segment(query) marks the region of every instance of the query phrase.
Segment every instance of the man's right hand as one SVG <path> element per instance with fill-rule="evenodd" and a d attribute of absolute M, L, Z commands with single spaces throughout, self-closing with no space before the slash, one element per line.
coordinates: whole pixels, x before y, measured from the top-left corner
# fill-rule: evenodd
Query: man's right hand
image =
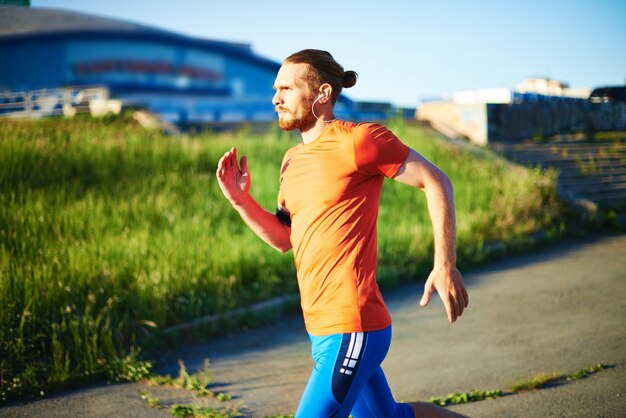
<path fill-rule="evenodd" d="M 237 159 L 236 148 L 232 147 L 219 161 L 216 174 L 219 185 L 224 195 L 231 203 L 247 225 L 264 241 L 276 249 L 282 252 L 288 251 L 291 247 L 290 236 L 291 229 L 280 222 L 273 212 L 266 211 L 250 196 L 249 192 L 251 184 L 251 178 L 246 157 L 242 156 L 239 165 Z"/>
<path fill-rule="evenodd" d="M 240 162 L 241 170 L 237 161 L 237 151 L 234 146 L 219 160 L 216 174 L 219 186 L 227 199 L 234 205 L 238 205 L 248 198 L 251 184 L 251 179 L 246 157 L 242 156 Z"/>

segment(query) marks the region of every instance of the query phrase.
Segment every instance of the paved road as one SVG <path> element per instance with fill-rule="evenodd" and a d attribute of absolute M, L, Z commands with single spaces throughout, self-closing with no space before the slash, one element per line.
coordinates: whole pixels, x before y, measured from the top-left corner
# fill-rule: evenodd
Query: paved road
<path fill-rule="evenodd" d="M 394 337 L 391 350 L 383 365 L 397 399 L 410 401 L 477 389 L 505 389 L 514 381 L 541 373 L 570 373 L 600 362 L 614 366 L 589 377 L 548 388 L 449 408 L 472 417 L 626 417 L 626 234 L 566 244 L 530 255 L 513 258 L 465 275 L 470 297 L 470 307 L 455 325 L 447 324 L 441 303 L 434 299 L 426 309 L 418 306 L 421 290 L 418 286 L 409 286 L 385 295 L 394 321 Z M 293 413 L 308 376 L 311 365 L 308 340 L 299 317 L 293 316 L 274 326 L 241 333 L 206 344 L 193 346 L 172 354 L 161 371 L 175 374 L 178 368 L 175 359 L 181 357 L 190 370 L 200 366 L 204 358 L 209 357 L 214 379 L 213 390 L 227 392 L 235 397 L 231 404 L 253 417 Z M 165 402 L 172 403 L 188 400 L 188 394 L 177 389 L 153 388 L 144 383 L 97 386 L 62 394 L 50 399 L 0 409 L 0 417 L 168 417 L 169 412 L 149 407 L 137 394 L 146 389 Z"/>

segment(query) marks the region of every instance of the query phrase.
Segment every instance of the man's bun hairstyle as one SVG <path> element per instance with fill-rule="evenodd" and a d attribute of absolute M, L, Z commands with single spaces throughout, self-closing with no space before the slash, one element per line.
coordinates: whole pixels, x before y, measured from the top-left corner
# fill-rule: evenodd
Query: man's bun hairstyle
<path fill-rule="evenodd" d="M 355 85 L 357 81 L 358 77 L 358 75 L 355 71 L 349 70 L 345 72 L 343 78 L 343 87 L 345 88 L 349 88 Z"/>
<path fill-rule="evenodd" d="M 317 90 L 322 84 L 327 83 L 331 85 L 332 89 L 331 100 L 334 106 L 343 88 L 349 88 L 355 85 L 357 81 L 358 75 L 355 71 L 350 70 L 346 71 L 332 56 L 329 52 L 315 49 L 305 49 L 291 55 L 284 60 L 284 64 L 292 64 L 303 63 L 309 65 L 309 70 L 305 76 L 308 85 L 311 91 Z"/>

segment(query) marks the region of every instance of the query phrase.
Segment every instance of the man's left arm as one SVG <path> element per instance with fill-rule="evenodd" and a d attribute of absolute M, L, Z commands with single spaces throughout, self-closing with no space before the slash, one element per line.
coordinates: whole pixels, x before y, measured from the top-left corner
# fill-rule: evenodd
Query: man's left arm
<path fill-rule="evenodd" d="M 454 200 L 452 185 L 447 175 L 421 155 L 411 149 L 404 163 L 398 170 L 393 178 L 397 181 L 423 190 L 426 195 L 428 208 L 433 228 L 434 240 L 434 267 L 425 284 L 424 293 L 419 305 L 425 306 L 430 300 L 433 291 L 436 290 L 443 302 L 446 310 L 449 322 L 454 323 L 468 305 L 469 298 L 460 273 L 456 266 L 456 255 L 455 242 L 456 234 Z"/>

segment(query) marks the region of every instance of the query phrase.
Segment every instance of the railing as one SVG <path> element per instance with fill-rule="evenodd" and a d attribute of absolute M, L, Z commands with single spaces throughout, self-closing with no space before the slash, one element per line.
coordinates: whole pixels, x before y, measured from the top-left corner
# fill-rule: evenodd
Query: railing
<path fill-rule="evenodd" d="M 109 100 L 109 92 L 106 87 L 98 86 L 78 86 L 53 89 L 46 89 L 21 92 L 0 93 L 0 117 L 28 117 L 33 118 L 58 115 L 71 116 L 77 113 L 89 112 L 95 115 L 100 115 L 109 111 L 119 112 L 118 104 Z"/>

